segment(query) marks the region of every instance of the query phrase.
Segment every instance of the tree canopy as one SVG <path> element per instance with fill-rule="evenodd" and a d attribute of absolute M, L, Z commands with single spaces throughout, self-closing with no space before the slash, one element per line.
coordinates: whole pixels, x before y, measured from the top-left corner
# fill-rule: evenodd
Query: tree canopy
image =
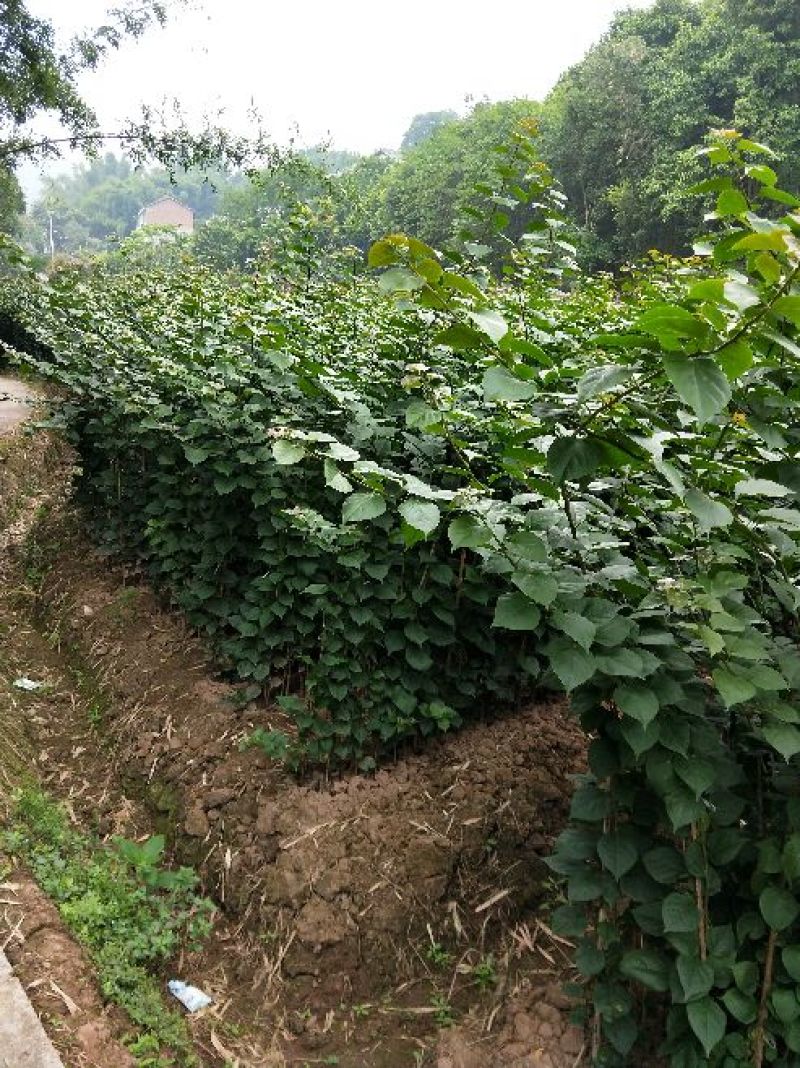
<path fill-rule="evenodd" d="M 785 160 L 783 171 L 791 185 L 800 177 L 800 16 L 795 0 L 770 0 L 766 3 L 735 0 L 658 0 L 651 8 L 620 13 L 605 36 L 578 65 L 566 72 L 546 102 L 543 121 L 545 153 L 568 194 L 575 216 L 588 233 L 596 258 L 609 263 L 637 256 L 652 246 L 680 252 L 688 250 L 692 229 L 692 209 L 684 193 L 699 170 L 690 150 L 708 128 L 736 127 L 752 138 L 781 145 Z"/>
<path fill-rule="evenodd" d="M 441 123 L 427 138 L 406 151 L 396 165 L 387 172 L 382 188 L 378 231 L 400 230 L 415 234 L 431 245 L 441 247 L 451 242 L 466 209 L 473 199 L 475 184 L 485 179 L 496 159 L 495 147 L 506 142 L 521 121 L 536 117 L 540 110 L 539 105 L 527 99 L 496 103 L 479 103 L 467 117 Z"/>

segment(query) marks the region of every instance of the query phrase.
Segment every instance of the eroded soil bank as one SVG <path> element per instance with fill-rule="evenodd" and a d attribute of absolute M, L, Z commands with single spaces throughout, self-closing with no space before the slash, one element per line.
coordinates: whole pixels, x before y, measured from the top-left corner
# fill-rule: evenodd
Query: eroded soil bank
<path fill-rule="evenodd" d="M 0 624 L 4 627 L 0 687 L 0 758 L 9 781 L 31 767 L 82 825 L 131 838 L 165 831 L 178 860 L 195 865 L 223 914 L 203 954 L 179 963 L 188 977 L 213 993 L 224 1012 L 196 1023 L 197 1052 L 208 1065 L 238 1057 L 240 1065 L 327 1064 L 370 1068 L 511 1066 L 569 1068 L 580 1061 L 581 1035 L 568 1027 L 559 982 L 569 964 L 568 950 L 549 934 L 540 906 L 550 892 L 543 856 L 564 819 L 573 773 L 582 769 L 583 742 L 561 703 L 547 703 L 469 727 L 374 774 L 298 782 L 259 751 L 238 746 L 254 728 L 281 725 L 281 714 L 261 701 L 242 705 L 240 692 L 214 672 L 203 647 L 136 574 L 108 560 L 90 545 L 68 500 L 70 455 L 43 435 L 33 443 L 16 435 L 0 467 L 0 526 L 8 527 Z M 9 686 L 21 674 L 45 682 L 45 690 L 21 695 Z"/>

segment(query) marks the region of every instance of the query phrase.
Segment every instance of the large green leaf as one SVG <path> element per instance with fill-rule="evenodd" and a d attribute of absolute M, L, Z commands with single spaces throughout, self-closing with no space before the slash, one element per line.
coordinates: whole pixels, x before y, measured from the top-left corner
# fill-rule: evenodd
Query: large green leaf
<path fill-rule="evenodd" d="M 784 966 L 791 977 L 796 983 L 800 984 L 800 945 L 795 944 L 783 948 L 782 953 L 782 961 Z"/>
<path fill-rule="evenodd" d="M 601 445 L 593 439 L 570 437 L 562 437 L 555 440 L 551 445 L 547 454 L 547 462 L 548 468 L 557 482 L 575 481 L 594 474 L 604 458 L 604 451 Z"/>
<path fill-rule="evenodd" d="M 745 675 L 734 673 L 726 668 L 718 667 L 711 673 L 714 683 L 726 707 L 730 708 L 737 704 L 747 701 L 754 697 L 757 689 Z"/>
<path fill-rule="evenodd" d="M 499 400 L 506 401 L 523 401 L 532 398 L 537 392 L 538 388 L 535 382 L 519 378 L 511 374 L 504 366 L 490 367 L 484 374 L 483 381 L 484 396 L 487 401 Z"/>
<path fill-rule="evenodd" d="M 381 276 L 378 283 L 381 290 L 387 293 L 412 292 L 421 288 L 425 285 L 425 280 L 418 274 L 404 267 L 398 267 L 388 268 Z"/>
<path fill-rule="evenodd" d="M 279 439 L 272 444 L 272 452 L 276 463 L 280 465 L 292 465 L 297 463 L 305 457 L 306 453 L 306 447 L 303 443 L 287 439 Z"/>
<path fill-rule="evenodd" d="M 679 348 L 682 341 L 687 339 L 697 341 L 701 340 L 706 336 L 707 328 L 697 317 L 679 305 L 660 304 L 648 309 L 637 321 L 636 328 L 657 338 L 666 349 L 673 350 Z"/>
<path fill-rule="evenodd" d="M 509 328 L 506 320 L 500 312 L 490 309 L 471 313 L 470 317 L 477 327 L 486 334 L 496 343 L 503 339 L 508 332 Z"/>
<path fill-rule="evenodd" d="M 587 652 L 594 640 L 597 632 L 597 625 L 589 619 L 575 612 L 556 610 L 551 613 L 550 621 L 553 626 L 570 637 Z"/>
<path fill-rule="evenodd" d="M 578 383 L 577 392 L 578 400 L 582 402 L 591 399 L 600 394 L 608 393 L 629 380 L 635 372 L 634 368 L 611 364 L 591 368 L 586 371 Z"/>
<path fill-rule="evenodd" d="M 697 929 L 699 916 L 695 899 L 686 893 L 674 892 L 665 897 L 662 904 L 662 915 L 665 931 L 670 932 L 689 932 Z"/>
<path fill-rule="evenodd" d="M 706 357 L 689 357 L 681 355 L 664 355 L 662 359 L 667 375 L 681 399 L 692 408 L 699 422 L 704 423 L 718 415 L 731 399 L 731 386 L 727 377 L 714 360 Z"/>
<path fill-rule="evenodd" d="M 581 974 L 587 977 L 592 977 L 601 973 L 604 969 L 606 962 L 605 953 L 594 944 L 584 939 L 579 946 L 575 954 L 575 966 Z"/>
<path fill-rule="evenodd" d="M 623 956 L 619 966 L 621 974 L 637 982 L 650 989 L 660 993 L 666 992 L 669 988 L 669 965 L 665 957 L 652 949 L 628 950 Z"/>
<path fill-rule="evenodd" d="M 714 968 L 708 961 L 701 960 L 695 956 L 688 956 L 680 955 L 677 962 L 677 970 L 679 979 L 684 996 L 687 1002 L 696 1000 L 708 995 L 714 983 Z"/>
<path fill-rule="evenodd" d="M 596 670 L 596 665 L 593 657 L 575 644 L 569 648 L 560 648 L 550 653 L 549 658 L 552 670 L 560 680 L 569 693 L 592 677 Z"/>
<path fill-rule="evenodd" d="M 536 629 L 541 619 L 541 613 L 539 609 L 530 599 L 520 592 L 504 594 L 498 599 L 493 622 L 494 627 L 520 631 L 528 631 Z"/>
<path fill-rule="evenodd" d="M 659 707 L 658 697 L 652 689 L 644 685 L 636 683 L 620 684 L 614 691 L 614 699 L 619 708 L 627 715 L 633 718 L 645 727 L 656 717 Z"/>
<path fill-rule="evenodd" d="M 771 498 L 779 498 L 793 496 L 793 490 L 772 480 L 760 478 L 749 478 L 738 481 L 734 487 L 734 492 L 737 497 L 744 496 L 761 496 Z"/>
<path fill-rule="evenodd" d="M 792 322 L 796 327 L 800 327 L 800 295 L 783 295 L 776 300 L 773 305 L 773 311 Z"/>
<path fill-rule="evenodd" d="M 785 930 L 793 924 L 800 912 L 800 907 L 794 895 L 784 888 L 776 886 L 768 886 L 761 893 L 759 899 L 759 907 L 764 920 L 771 929 L 779 932 Z"/>
<path fill-rule="evenodd" d="M 684 500 L 686 505 L 698 521 L 700 528 L 706 531 L 719 527 L 726 527 L 733 522 L 733 514 L 727 506 L 696 489 L 691 489 L 686 492 Z"/>
<path fill-rule="evenodd" d="M 408 525 L 426 535 L 432 533 L 437 527 L 442 517 L 438 506 L 434 503 L 412 498 L 402 503 L 398 510 Z"/>
<path fill-rule="evenodd" d="M 672 846 L 657 846 L 647 852 L 643 856 L 643 863 L 646 870 L 656 881 L 668 885 L 673 885 L 686 875 L 685 862 L 680 853 Z"/>
<path fill-rule="evenodd" d="M 543 606 L 548 606 L 555 600 L 558 594 L 558 582 L 551 573 L 543 572 L 516 571 L 512 576 L 512 581 L 517 588 L 532 600 Z"/>
<path fill-rule="evenodd" d="M 473 549 L 489 545 L 492 541 L 492 532 L 484 523 L 469 515 L 461 515 L 452 520 L 448 528 L 448 535 L 453 549 L 467 548 Z"/>
<path fill-rule="evenodd" d="M 345 523 L 361 522 L 376 518 L 384 514 L 386 510 L 386 500 L 378 493 L 353 493 L 344 500 L 342 508 L 342 518 Z"/>
<path fill-rule="evenodd" d="M 765 739 L 771 747 L 781 754 L 787 762 L 800 751 L 800 731 L 796 726 L 773 719 L 762 727 L 762 733 Z"/>
<path fill-rule="evenodd" d="M 628 827 L 621 827 L 602 836 L 597 845 L 597 852 L 603 865 L 614 877 L 618 881 L 629 871 L 634 867 L 638 859 L 638 849 L 636 843 L 636 837 L 632 829 Z"/>
<path fill-rule="evenodd" d="M 707 997 L 700 1000 L 692 1002 L 687 1006 L 687 1014 L 691 1028 L 703 1047 L 707 1058 L 724 1037 L 727 1025 L 725 1012 L 712 998 Z"/>

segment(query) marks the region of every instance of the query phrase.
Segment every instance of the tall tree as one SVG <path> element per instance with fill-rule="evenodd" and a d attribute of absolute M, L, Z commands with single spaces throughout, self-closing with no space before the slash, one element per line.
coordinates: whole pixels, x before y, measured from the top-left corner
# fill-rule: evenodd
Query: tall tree
<path fill-rule="evenodd" d="M 543 124 L 545 154 L 568 193 L 577 219 L 585 227 L 597 259 L 609 263 L 637 256 L 652 245 L 673 251 L 687 251 L 691 238 L 694 209 L 685 192 L 699 170 L 691 150 L 710 127 L 737 127 L 753 138 L 783 145 L 787 159 L 782 171 L 790 188 L 800 177 L 800 15 L 796 0 L 658 0 L 651 8 L 620 13 L 606 36 L 564 76 L 546 102 Z"/>
<path fill-rule="evenodd" d="M 415 114 L 401 142 L 401 150 L 405 151 L 415 147 L 428 139 L 440 126 L 458 119 L 457 113 L 451 110 L 441 110 Z"/>
<path fill-rule="evenodd" d="M 539 105 L 526 99 L 494 104 L 479 103 L 468 116 L 439 125 L 429 137 L 404 153 L 399 162 L 387 172 L 383 183 L 379 225 L 384 231 L 401 230 L 417 236 L 425 242 L 441 248 L 453 239 L 465 210 L 473 200 L 475 184 L 486 179 L 497 159 L 496 149 L 522 121 L 536 117 L 540 110 Z"/>

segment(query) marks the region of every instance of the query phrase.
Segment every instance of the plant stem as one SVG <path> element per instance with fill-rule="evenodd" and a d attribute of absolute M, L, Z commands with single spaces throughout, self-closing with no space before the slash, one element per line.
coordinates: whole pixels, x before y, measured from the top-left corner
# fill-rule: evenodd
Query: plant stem
<path fill-rule="evenodd" d="M 758 1016 L 754 1036 L 754 1068 L 762 1068 L 764 1055 L 765 1026 L 767 1017 L 767 1002 L 772 984 L 772 977 L 777 936 L 777 931 L 771 928 L 768 940 L 764 969 L 764 974 Z"/>

